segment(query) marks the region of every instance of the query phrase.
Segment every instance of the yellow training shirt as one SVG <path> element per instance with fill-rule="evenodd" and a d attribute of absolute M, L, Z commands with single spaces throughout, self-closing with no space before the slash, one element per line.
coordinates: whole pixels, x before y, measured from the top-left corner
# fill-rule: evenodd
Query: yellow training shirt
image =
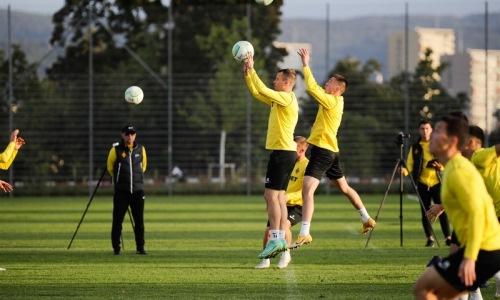
<path fill-rule="evenodd" d="M 0 169 L 5 170 L 6 170 L 10 167 L 16 156 L 18 152 L 19 151 L 15 149 L 15 142 L 10 142 L 2 153 L 0 153 Z"/>
<path fill-rule="evenodd" d="M 435 159 L 429 150 L 429 141 L 420 141 L 419 143 L 422 148 L 423 154 L 423 160 L 421 170 L 418 181 L 427 186 L 431 187 L 439 183 L 439 179 L 436 172 L 436 169 L 427 167 L 428 162 Z M 407 176 L 412 173 L 413 169 L 414 160 L 413 155 L 413 147 L 410 147 L 406 165 L 407 165 L 408 169 L 403 171 L 404 175 Z"/>
<path fill-rule="evenodd" d="M 487 189 L 490 195 L 493 199 L 496 211 L 496 215 L 500 217 L 500 176 L 499 159 L 496 152 L 496 147 L 492 145 L 492 147 L 480 149 L 476 151 L 472 156 L 471 161 L 476 167 L 481 175 L 485 183 Z"/>
<path fill-rule="evenodd" d="M 493 201 L 487 191 L 483 180 L 474 165 L 460 154 L 457 154 L 449 160 L 444 169 L 441 191 L 442 204 L 455 231 L 460 243 L 465 246 L 464 256 L 475 261 L 480 249 L 490 251 L 500 249 L 500 225 L 497 219 L 493 205 Z"/>
<path fill-rule="evenodd" d="M 327 149 L 334 152 L 339 152 L 337 137 L 337 132 L 340 125 L 343 112 L 344 104 L 343 96 L 334 96 L 325 92 L 323 88 L 319 86 L 315 80 L 309 67 L 307 66 L 303 68 L 304 76 L 307 92 L 320 104 L 308 141 L 309 143 L 321 148 Z"/>
<path fill-rule="evenodd" d="M 294 168 L 290 176 L 288 187 L 286 191 L 287 199 L 287 206 L 303 205 L 302 192 L 302 187 L 305 171 L 309 161 L 306 157 L 305 157 L 300 160 L 296 161 Z"/>
<path fill-rule="evenodd" d="M 296 144 L 294 141 L 294 132 L 298 119 L 298 110 L 299 110 L 297 98 L 293 92 L 275 91 L 266 87 L 264 83 L 260 79 L 253 68 L 245 76 L 245 80 L 248 88 L 253 97 L 271 106 L 268 124 L 266 143 L 266 149 L 271 150 L 281 150 L 296 151 Z"/>
<path fill-rule="evenodd" d="M 116 161 L 116 152 L 115 147 L 112 147 L 109 151 L 107 161 L 107 170 L 109 174 L 113 177 L 114 171 L 113 173 L 114 165 Z M 143 174 L 146 170 L 147 164 L 147 158 L 145 148 L 146 147 L 142 146 L 142 168 Z"/>

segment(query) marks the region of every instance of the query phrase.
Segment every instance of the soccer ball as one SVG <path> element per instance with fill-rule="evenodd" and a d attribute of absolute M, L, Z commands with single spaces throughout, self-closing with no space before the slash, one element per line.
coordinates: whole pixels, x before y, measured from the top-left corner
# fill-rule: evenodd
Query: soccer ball
<path fill-rule="evenodd" d="M 252 56 L 254 55 L 254 49 L 252 45 L 247 41 L 237 41 L 239 42 L 235 43 L 232 49 L 232 54 L 235 59 L 240 62 L 244 60 L 250 52 L 251 57 Z"/>
<path fill-rule="evenodd" d="M 139 104 L 142 102 L 144 95 L 144 94 L 141 88 L 137 86 L 131 86 L 125 90 L 125 101 L 127 101 L 129 103 L 135 104 Z"/>
<path fill-rule="evenodd" d="M 256 3 L 265 5 L 266 6 L 272 3 L 274 1 L 272 0 L 255 0 Z"/>

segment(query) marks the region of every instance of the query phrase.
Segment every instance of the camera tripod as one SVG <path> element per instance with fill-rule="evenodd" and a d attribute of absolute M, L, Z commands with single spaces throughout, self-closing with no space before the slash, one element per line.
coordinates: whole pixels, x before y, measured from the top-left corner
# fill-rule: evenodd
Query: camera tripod
<path fill-rule="evenodd" d="M 400 233 L 400 246 L 403 247 L 403 196 L 404 190 L 403 171 L 402 173 L 403 168 L 408 169 L 406 163 L 404 159 L 404 153 L 405 139 L 408 140 L 411 135 L 401 132 L 398 134 L 398 138 L 397 142 L 400 150 L 400 155 L 393 170 L 392 175 L 389 182 L 383 198 L 380 204 L 376 215 L 374 219 L 377 223 L 379 215 L 387 197 L 397 172 L 399 171 L 399 177 L 400 182 L 399 189 L 399 211 Z M 417 185 L 413 177 L 409 175 L 410 180 L 418 199 L 421 209 L 425 211 L 425 207 L 423 203 L 422 199 L 418 191 Z M 431 234 L 437 244 L 438 247 L 440 247 L 438 240 L 432 227 L 432 223 L 426 215 L 425 219 L 430 226 Z M 370 242 L 372 235 L 373 231 L 374 230 L 370 231 L 365 245 L 365 250 Z"/>
<path fill-rule="evenodd" d="M 83 221 L 90 206 L 99 187 L 107 171 L 106 167 L 104 167 L 103 171 L 90 197 L 86 207 L 75 230 L 73 235 L 67 247 L 68 251 L 70 249 L 72 244 Z M 133 229 L 135 233 L 135 225 L 129 208 L 127 208 L 127 212 Z M 121 236 L 120 236 L 123 249 L 124 249 L 123 237 Z"/>

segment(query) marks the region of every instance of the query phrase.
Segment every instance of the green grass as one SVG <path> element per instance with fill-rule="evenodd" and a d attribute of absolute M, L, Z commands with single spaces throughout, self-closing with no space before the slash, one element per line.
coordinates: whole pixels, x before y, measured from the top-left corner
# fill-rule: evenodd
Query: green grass
<path fill-rule="evenodd" d="M 365 238 L 359 235 L 360 223 L 358 214 L 342 196 L 321 196 L 316 198 L 316 210 L 311 230 L 314 238 L 313 244 L 292 252 L 292 262 L 287 269 L 255 270 L 266 218 L 265 207 L 262 197 L 224 196 L 181 196 L 177 197 L 147 197 L 145 217 L 147 256 L 136 256 L 130 223 L 127 218 L 124 227 L 125 251 L 119 256 L 113 256 L 110 241 L 112 197 L 96 197 L 71 249 L 66 248 L 87 202 L 87 198 L 1 198 L 0 203 L 0 266 L 8 269 L 0 274 L 0 299 L 101 299 L 216 298 L 220 299 L 255 298 L 303 299 L 308 298 L 343 299 L 412 299 L 411 287 L 432 255 L 445 255 L 447 248 L 425 249 L 417 202 L 408 200 L 404 201 L 404 248 L 399 246 L 399 197 L 389 197 L 379 219 L 379 223 L 368 249 L 364 249 Z M 369 211 L 375 216 L 381 196 L 367 196 L 363 198 Z M 494 288 L 483 289 L 484 299 L 493 298 Z M 440 229 L 435 225 L 437 236 L 442 240 Z"/>

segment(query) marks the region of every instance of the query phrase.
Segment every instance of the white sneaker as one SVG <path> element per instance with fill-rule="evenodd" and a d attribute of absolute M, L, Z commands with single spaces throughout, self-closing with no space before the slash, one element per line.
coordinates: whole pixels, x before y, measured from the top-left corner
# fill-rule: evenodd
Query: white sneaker
<path fill-rule="evenodd" d="M 280 259 L 278 265 L 277 265 L 279 269 L 283 269 L 287 267 L 291 260 L 291 257 L 289 249 L 281 254 Z"/>
<path fill-rule="evenodd" d="M 255 266 L 256 269 L 262 269 L 269 268 L 270 264 L 270 259 L 262 259 L 260 263 Z"/>
<path fill-rule="evenodd" d="M 477 288 L 475 291 L 471 291 L 469 294 L 469 300 L 483 300 L 483 299 L 480 289 L 481 288 Z"/>

